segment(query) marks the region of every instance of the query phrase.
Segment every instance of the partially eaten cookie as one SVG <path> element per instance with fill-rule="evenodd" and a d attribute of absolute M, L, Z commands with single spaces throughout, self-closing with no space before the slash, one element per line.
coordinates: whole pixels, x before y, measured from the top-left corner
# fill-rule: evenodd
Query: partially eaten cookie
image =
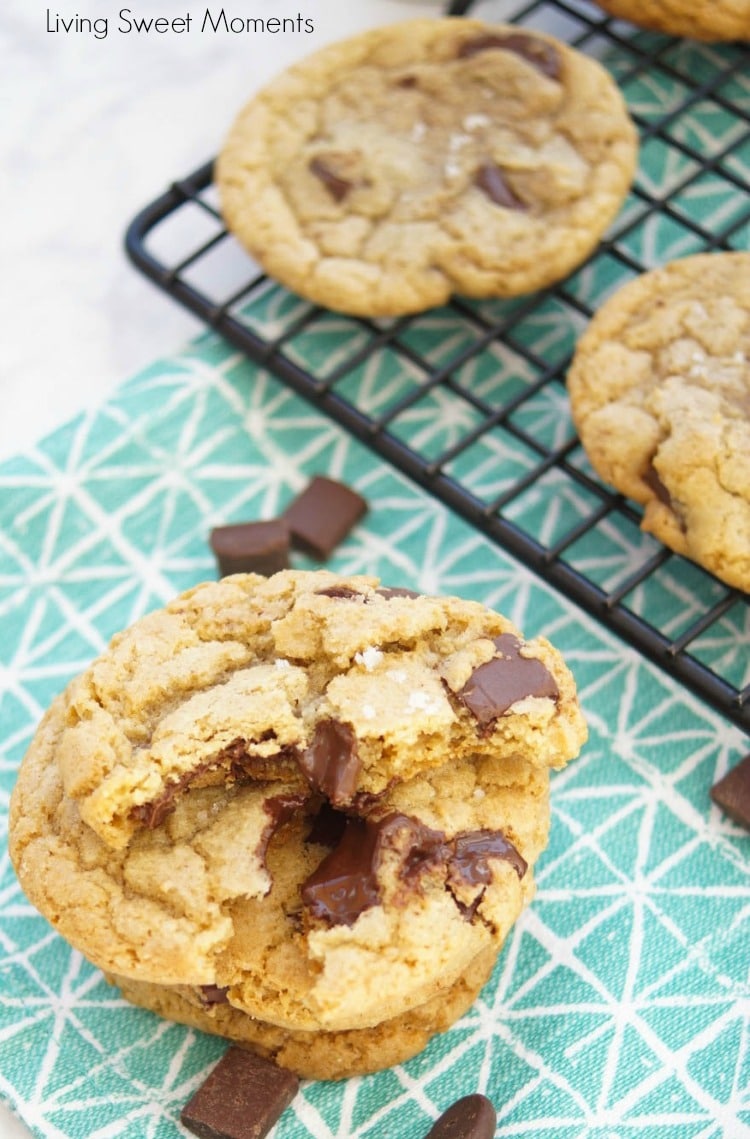
<path fill-rule="evenodd" d="M 383 1067 L 407 1058 L 466 1009 L 487 978 L 509 929 L 533 894 L 533 866 L 547 841 L 549 772 L 575 756 L 587 735 L 571 675 L 558 652 L 542 637 L 527 641 L 509 621 L 478 603 L 382 587 L 377 579 L 285 570 L 269 578 L 245 574 L 198 586 L 114 638 L 109 649 L 58 697 L 41 724 L 22 765 L 11 806 L 11 854 L 23 888 L 40 911 L 135 1003 L 247 1044 L 301 1074 L 333 1078 Z"/>

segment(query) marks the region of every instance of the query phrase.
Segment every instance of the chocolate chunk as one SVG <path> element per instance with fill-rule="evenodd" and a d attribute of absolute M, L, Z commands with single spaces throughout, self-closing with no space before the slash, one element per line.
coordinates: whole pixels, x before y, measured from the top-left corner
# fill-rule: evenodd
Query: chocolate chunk
<path fill-rule="evenodd" d="M 299 1080 L 294 1074 L 251 1052 L 232 1046 L 227 1051 L 189 1102 L 182 1110 L 180 1117 L 182 1124 L 201 1139 L 262 1139 L 270 1130 L 293 1099 L 299 1087 Z"/>
<path fill-rule="evenodd" d="M 376 592 L 387 600 L 398 597 L 417 598 L 424 595 L 407 588 L 397 587 L 380 587 Z"/>
<path fill-rule="evenodd" d="M 485 886 L 491 879 L 488 858 L 502 858 L 511 862 L 520 877 L 526 872 L 526 863 L 514 846 L 501 833 L 487 830 L 461 833 L 450 841 L 443 832 L 433 829 L 406 815 L 393 812 L 379 819 L 347 818 L 339 843 L 302 885 L 302 900 L 312 916 L 333 924 L 353 924 L 362 912 L 381 901 L 378 873 L 385 853 L 397 854 L 397 876 L 409 887 L 416 890 L 421 875 L 441 866 L 445 868 L 446 885 L 463 916 L 471 921 L 484 891 L 479 891 L 472 906 L 468 906 L 453 893 L 462 885 Z"/>
<path fill-rule="evenodd" d="M 354 730 L 347 724 L 331 719 L 317 723 L 311 742 L 298 758 L 299 765 L 312 786 L 321 792 L 336 806 L 349 802 L 354 794 L 361 766 Z"/>
<path fill-rule="evenodd" d="M 561 57 L 554 45 L 543 39 L 521 32 L 515 32 L 507 35 L 495 34 L 482 35 L 465 40 L 461 45 L 457 54 L 459 58 L 467 58 L 488 50 L 506 50 L 520 56 L 542 73 L 555 81 L 559 81 L 561 72 Z"/>
<path fill-rule="evenodd" d="M 324 596 L 336 599 L 348 600 L 359 599 L 365 601 L 366 599 L 364 595 L 358 591 L 348 587 L 342 586 L 333 586 L 328 588 L 316 591 L 316 596 Z"/>
<path fill-rule="evenodd" d="M 555 680 L 540 660 L 520 656 L 521 642 L 511 634 L 502 634 L 493 640 L 499 654 L 475 670 L 457 696 L 472 713 L 481 725 L 485 727 L 492 725 L 496 719 L 505 713 L 518 701 L 531 696 L 558 699 L 559 693 Z"/>
<path fill-rule="evenodd" d="M 710 793 L 711 799 L 733 820 L 750 831 L 750 752 L 711 788 Z"/>
<path fill-rule="evenodd" d="M 486 162 L 477 169 L 474 180 L 475 184 L 489 197 L 492 202 L 501 207 L 522 212 L 527 210 L 527 206 L 514 192 L 506 180 L 503 170 L 494 163 Z"/>
<path fill-rule="evenodd" d="M 662 503 L 671 508 L 672 504 L 671 496 L 667 488 L 661 479 L 653 464 L 649 464 L 645 471 L 640 475 L 643 481 Z"/>
<path fill-rule="evenodd" d="M 293 546 L 321 560 L 327 559 L 339 543 L 344 539 L 355 524 L 367 512 L 367 503 L 363 498 L 344 484 L 322 476 L 315 476 L 307 487 L 290 505 L 284 513 L 283 518 L 289 528 Z"/>
<path fill-rule="evenodd" d="M 379 903 L 380 893 L 376 875 L 379 828 L 359 819 L 348 819 L 340 841 L 333 851 L 325 857 L 318 867 L 302 886 L 302 899 L 311 914 L 331 924 L 353 924 L 362 912 Z"/>
<path fill-rule="evenodd" d="M 169 815 L 174 810 L 176 797 L 180 786 L 175 783 L 168 786 L 158 798 L 149 803 L 141 804 L 131 808 L 130 816 L 150 830 L 156 829 Z"/>
<path fill-rule="evenodd" d="M 161 793 L 152 801 L 132 807 L 129 815 L 148 829 L 156 829 L 175 809 L 178 797 L 190 788 L 191 783 L 199 780 L 217 767 L 219 761 L 207 761 L 200 764 L 190 772 L 186 773 L 178 779 L 167 783 Z"/>
<path fill-rule="evenodd" d="M 519 878 L 523 877 L 527 869 L 527 864 L 513 844 L 500 832 L 486 829 L 473 832 L 464 832 L 456 837 L 453 844 L 453 852 L 450 863 L 451 876 L 469 885 L 488 884 L 491 880 L 491 872 L 488 862 L 489 858 L 503 859 L 511 863 Z"/>
<path fill-rule="evenodd" d="M 424 1139 L 493 1139 L 495 1132 L 497 1119 L 494 1107 L 488 1098 L 480 1094 L 472 1094 L 458 1100 L 438 1118 Z"/>
<path fill-rule="evenodd" d="M 327 160 L 318 155 L 309 162 L 309 170 L 321 181 L 333 199 L 338 202 L 343 201 L 352 189 L 354 184 L 348 179 L 336 173 L 332 160 Z"/>
<path fill-rule="evenodd" d="M 413 883 L 420 873 L 444 860 L 448 849 L 444 835 L 427 827 L 408 816 L 393 812 L 378 820 L 349 818 L 338 846 L 323 861 L 303 885 L 302 897 L 311 914 L 332 924 L 352 924 L 363 911 L 379 903 L 381 898 L 378 874 L 384 851 L 398 849 L 401 861 L 399 876 L 405 881 Z"/>
<path fill-rule="evenodd" d="M 268 824 L 263 828 L 257 848 L 258 857 L 265 865 L 265 861 L 269 844 L 275 834 L 295 813 L 306 801 L 308 796 L 301 793 L 290 793 L 271 796 L 263 802 L 263 808 L 269 819 Z"/>
<path fill-rule="evenodd" d="M 237 573 L 256 573 L 267 577 L 289 566 L 289 531 L 285 524 L 277 520 L 241 523 L 214 528 L 210 535 L 210 543 L 217 560 L 220 578 Z"/>
<path fill-rule="evenodd" d="M 228 988 L 210 984 L 206 984 L 199 986 L 199 993 L 201 1001 L 207 1008 L 218 1004 L 228 1004 Z"/>

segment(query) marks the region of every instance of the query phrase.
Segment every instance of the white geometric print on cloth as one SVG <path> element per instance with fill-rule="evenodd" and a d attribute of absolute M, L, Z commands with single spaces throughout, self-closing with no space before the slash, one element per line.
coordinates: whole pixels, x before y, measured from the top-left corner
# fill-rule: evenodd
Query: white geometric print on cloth
<path fill-rule="evenodd" d="M 750 1135 L 747 945 L 750 938 L 750 839 L 709 801 L 708 789 L 748 748 L 740 733 L 271 378 L 210 334 L 175 358 L 158 362 L 124 385 L 109 401 L 0 467 L 0 722 L 0 804 L 4 818 L 15 773 L 42 711 L 67 681 L 101 651 L 113 633 L 191 584 L 216 575 L 207 535 L 217 523 L 278 515 L 315 472 L 343 480 L 368 500 L 371 509 L 327 563 L 337 572 L 377 574 L 389 584 L 478 598 L 514 620 L 530 636 L 544 632 L 561 651 L 576 677 L 591 736 L 579 760 L 552 778 L 552 839 L 538 866 L 538 895 L 509 938 L 491 980 L 465 1017 L 404 1066 L 340 1083 L 306 1082 L 277 1126 L 276 1139 L 374 1139 L 388 1135 L 420 1139 L 437 1116 L 460 1095 L 484 1091 L 497 1107 L 500 1133 L 550 1139 L 636 1135 L 669 1139 Z M 226 1045 L 130 1006 L 25 902 L 3 847 L 0 874 L 0 1091 L 36 1135 L 50 1139 L 177 1139 L 179 1111 Z M 267 320 L 276 319 L 284 295 L 268 298 Z M 737 649 L 747 657 L 748 630 Z"/>

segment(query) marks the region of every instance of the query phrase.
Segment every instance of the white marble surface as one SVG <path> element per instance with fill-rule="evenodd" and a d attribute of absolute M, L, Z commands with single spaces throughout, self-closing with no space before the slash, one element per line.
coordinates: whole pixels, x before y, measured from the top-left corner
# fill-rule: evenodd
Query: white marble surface
<path fill-rule="evenodd" d="M 168 186 L 214 154 L 235 111 L 262 82 L 293 59 L 329 41 L 371 25 L 442 10 L 439 0 L 252 0 L 225 7 L 246 17 L 307 16 L 314 21 L 315 33 L 255 36 L 202 33 L 196 29 L 207 6 L 188 0 L 129 0 L 134 16 L 193 17 L 190 34 L 127 34 L 117 29 L 123 0 L 78 0 L 47 4 L 36 0 L 3 0 L 0 22 L 0 131 L 3 219 L 0 234 L 3 327 L 0 362 L 0 460 L 28 446 L 87 405 L 101 401 L 116 384 L 154 358 L 174 350 L 201 326 L 131 267 L 121 247 L 124 229 L 135 212 Z M 108 21 L 107 38 L 60 28 L 75 15 Z M 0 1135 L 5 1139 L 28 1139 L 28 1131 L 0 1103 Z M 485 0 L 474 11 L 501 19 L 518 5 L 509 0 Z"/>

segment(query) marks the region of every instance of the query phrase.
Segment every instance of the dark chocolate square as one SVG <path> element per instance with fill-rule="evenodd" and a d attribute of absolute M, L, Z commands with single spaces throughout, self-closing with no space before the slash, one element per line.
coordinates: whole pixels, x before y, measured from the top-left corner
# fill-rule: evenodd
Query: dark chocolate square
<path fill-rule="evenodd" d="M 710 794 L 712 799 L 731 819 L 750 830 L 750 753 L 742 759 L 711 788 Z"/>
<path fill-rule="evenodd" d="M 344 484 L 323 476 L 316 476 L 302 492 L 293 501 L 282 516 L 290 530 L 292 546 L 320 560 L 326 560 L 368 509 L 367 502 L 356 492 Z"/>
<path fill-rule="evenodd" d="M 284 522 L 277 520 L 264 521 L 254 521 L 217 527 L 211 531 L 210 543 L 216 557 L 220 578 L 239 573 L 255 573 L 265 576 L 269 576 L 289 566 L 289 530 Z"/>
<path fill-rule="evenodd" d="M 181 1123 L 201 1139 L 262 1139 L 277 1121 L 298 1091 L 299 1081 L 295 1075 L 252 1052 L 231 1046 L 181 1112 Z"/>

